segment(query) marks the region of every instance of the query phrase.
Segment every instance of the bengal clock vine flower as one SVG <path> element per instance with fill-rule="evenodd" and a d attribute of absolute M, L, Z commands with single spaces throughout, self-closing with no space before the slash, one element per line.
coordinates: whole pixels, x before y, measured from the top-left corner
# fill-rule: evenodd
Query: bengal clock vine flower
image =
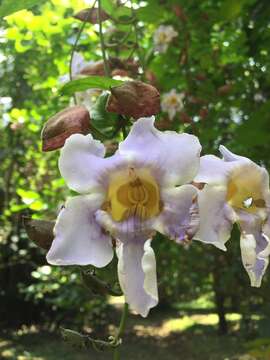
<path fill-rule="evenodd" d="M 185 97 L 184 93 L 178 93 L 177 94 L 176 89 L 173 89 L 169 92 L 164 94 L 162 98 L 161 105 L 161 107 L 162 111 L 167 112 L 169 116 L 170 121 L 171 120 L 175 117 L 176 113 L 182 110 L 184 106 L 183 101 L 184 97 Z"/>
<path fill-rule="evenodd" d="M 165 53 L 167 50 L 169 45 L 178 34 L 171 25 L 160 25 L 156 30 L 153 37 L 154 45 L 155 50 L 161 53 Z"/>
<path fill-rule="evenodd" d="M 220 151 L 224 159 L 211 155 L 202 156 L 200 163 L 200 169 L 195 181 L 207 184 L 199 193 L 200 226 L 195 238 L 203 242 L 212 244 L 221 249 L 226 250 L 225 243 L 229 239 L 233 224 L 238 223 L 241 233 L 240 243 L 242 260 L 244 266 L 250 278 L 251 286 L 258 287 L 261 285 L 261 281 L 269 262 L 270 244 L 269 240 L 270 234 L 270 203 L 269 180 L 268 173 L 265 168 L 259 166 L 248 158 L 236 155 L 231 152 L 223 146 L 220 146 Z"/>
<path fill-rule="evenodd" d="M 173 131 L 161 132 L 154 127 L 154 117 L 150 118 L 142 118 L 135 122 L 127 138 L 119 144 L 119 150 L 112 156 L 104 159 L 105 149 L 103 144 L 93 139 L 91 135 L 73 134 L 66 141 L 59 158 L 59 169 L 69 188 L 81 194 L 68 200 L 59 215 L 54 229 L 55 237 L 47 256 L 48 263 L 58 265 L 92 265 L 96 267 L 104 267 L 112 260 L 113 254 L 112 238 L 116 240 L 119 281 L 127 302 L 133 310 L 145 317 L 158 302 L 155 255 L 150 243 L 156 230 L 179 243 L 192 238 L 198 228 L 198 216 L 197 189 L 190 183 L 198 171 L 201 147 L 197 137 L 187 134 L 179 134 Z"/>

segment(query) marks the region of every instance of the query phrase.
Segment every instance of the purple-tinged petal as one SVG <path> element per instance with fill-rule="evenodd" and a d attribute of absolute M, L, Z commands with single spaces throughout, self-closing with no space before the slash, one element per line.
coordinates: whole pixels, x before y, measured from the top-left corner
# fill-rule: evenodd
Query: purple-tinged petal
<path fill-rule="evenodd" d="M 116 238 L 122 242 L 134 241 L 138 238 L 149 238 L 153 236 L 152 224 L 154 220 L 150 219 L 145 221 L 140 220 L 138 217 L 133 217 L 133 216 L 128 219 L 121 222 L 115 221 L 112 218 L 110 214 L 103 210 L 98 210 L 95 215 L 96 220 L 100 226 L 108 232 L 115 238 Z"/>
<path fill-rule="evenodd" d="M 231 174 L 234 169 L 241 166 L 244 162 L 238 161 L 233 163 L 229 162 L 226 162 L 219 158 L 213 155 L 206 155 L 200 158 L 200 167 L 198 173 L 195 177 L 194 181 L 200 183 L 200 182 L 210 184 L 221 186 L 226 186 L 229 178 Z"/>
<path fill-rule="evenodd" d="M 227 189 L 223 187 L 213 186 L 209 185 L 205 185 L 204 189 L 200 191 L 198 197 L 200 220 L 200 224 L 198 232 L 195 234 L 194 239 L 207 243 L 212 244 L 224 251 L 226 250 L 225 243 L 229 239 L 232 228 L 232 226 L 235 221 L 235 216 L 234 212 L 230 206 L 226 203 L 226 199 Z"/>
<path fill-rule="evenodd" d="M 79 74 L 82 69 L 87 65 L 89 64 L 86 62 L 81 54 L 77 52 L 75 52 L 73 56 L 71 67 L 72 77 L 74 77 Z"/>
<path fill-rule="evenodd" d="M 145 318 L 148 314 L 150 309 L 156 306 L 158 302 L 157 280 L 156 275 L 156 263 L 154 251 L 152 250 L 150 240 L 145 241 L 145 242 L 140 239 L 136 239 L 133 241 L 129 241 L 125 243 L 120 243 L 117 253 L 119 259 L 118 266 L 118 271 L 119 281 L 127 303 L 129 304 L 130 308 Z"/>
<path fill-rule="evenodd" d="M 51 247 L 47 255 L 47 260 L 50 264 L 57 265 L 92 265 L 98 267 L 104 267 L 112 260 L 113 254 L 111 239 L 102 229 L 95 219 L 95 213 L 105 199 L 99 195 L 89 195 L 87 196 L 79 196 L 69 199 L 65 206 L 61 211 L 59 215 L 54 229 L 55 237 Z"/>
<path fill-rule="evenodd" d="M 260 287 L 262 279 L 267 267 L 269 262 L 270 246 L 270 242 L 268 237 L 263 232 L 263 221 L 260 216 L 242 211 L 237 211 L 238 219 L 241 230 L 241 237 L 240 242 L 242 261 L 245 268 L 250 278 L 251 286 L 256 287 Z"/>
<path fill-rule="evenodd" d="M 184 186 L 162 190 L 161 196 L 163 204 L 163 209 L 154 226 L 155 229 L 160 232 L 179 243 L 183 241 L 191 240 L 198 229 L 199 223 L 199 213 L 197 199 L 197 189 L 191 185 L 182 185 Z"/>
<path fill-rule="evenodd" d="M 226 146 L 220 145 L 219 150 L 220 152 L 223 156 L 223 160 L 226 162 L 238 161 L 251 162 L 251 160 L 245 157 L 237 155 L 232 152 L 225 147 Z"/>
<path fill-rule="evenodd" d="M 100 141 L 96 140 L 89 134 L 86 136 L 79 134 L 74 134 L 67 139 L 64 146 L 61 150 L 61 153 L 59 161 L 59 168 L 62 176 L 65 180 L 70 188 L 80 193 L 88 193 L 91 191 L 104 191 L 105 186 L 104 181 L 108 181 L 108 173 L 113 168 L 117 168 L 121 162 L 120 157 L 116 155 L 109 158 L 104 159 L 105 151 L 105 147 Z"/>
<path fill-rule="evenodd" d="M 135 122 L 128 136 L 119 146 L 119 153 L 130 158 L 132 160 L 136 160 L 142 163 L 146 167 L 150 167 L 160 169 L 164 176 L 162 182 L 164 186 L 177 185 L 181 185 L 191 181 L 197 173 L 199 166 L 199 159 L 201 148 L 199 141 L 195 136 L 187 134 L 179 134 L 173 131 L 169 131 L 161 132 L 154 127 L 154 117 L 142 118 Z"/>

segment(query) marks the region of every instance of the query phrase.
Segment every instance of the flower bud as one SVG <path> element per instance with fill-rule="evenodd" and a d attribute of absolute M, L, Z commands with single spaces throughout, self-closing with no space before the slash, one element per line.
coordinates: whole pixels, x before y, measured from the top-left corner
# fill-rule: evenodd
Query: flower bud
<path fill-rule="evenodd" d="M 208 115 L 208 109 L 206 108 L 201 108 L 199 112 L 199 117 L 200 115 L 201 119 L 205 119 Z"/>
<path fill-rule="evenodd" d="M 180 113 L 180 119 L 182 123 L 188 124 L 192 123 L 192 119 L 187 113 L 183 111 L 183 112 Z"/>
<path fill-rule="evenodd" d="M 75 133 L 87 134 L 90 130 L 90 116 L 88 110 L 83 106 L 73 106 L 66 109 L 56 114 L 48 120 L 42 130 L 41 136 L 42 138 L 42 151 L 51 151 L 60 148 L 64 145 L 66 139 L 71 135 Z"/>
<path fill-rule="evenodd" d="M 93 24 L 98 24 L 99 22 L 98 8 L 88 8 L 84 9 L 75 14 L 73 17 L 83 22 L 87 22 Z M 101 21 L 105 21 L 105 20 L 109 19 L 109 15 L 103 10 L 101 8 L 100 16 L 101 14 Z"/>
<path fill-rule="evenodd" d="M 160 111 L 160 95 L 156 88 L 148 84 L 144 83 L 140 81 L 128 81 L 122 85 L 115 87 L 111 88 L 111 94 L 109 97 L 107 107 L 107 111 L 117 113 L 123 115 L 130 116 L 136 119 L 149 116 L 156 114 Z"/>
<path fill-rule="evenodd" d="M 226 84 L 218 88 L 217 91 L 218 95 L 222 95 L 220 96 L 226 95 L 230 93 L 233 87 L 234 86 L 230 83 Z"/>

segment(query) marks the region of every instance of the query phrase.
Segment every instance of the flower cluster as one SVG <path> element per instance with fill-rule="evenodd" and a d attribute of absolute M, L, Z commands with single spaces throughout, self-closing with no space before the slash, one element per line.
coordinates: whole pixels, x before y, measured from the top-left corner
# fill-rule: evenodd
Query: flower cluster
<path fill-rule="evenodd" d="M 59 169 L 69 188 L 80 194 L 68 200 L 58 216 L 54 231 L 55 237 L 47 256 L 48 263 L 58 265 L 92 265 L 96 267 L 104 267 L 112 260 L 115 248 L 118 259 L 118 271 L 119 281 L 127 302 L 134 311 L 144 316 L 158 303 L 155 254 L 151 245 L 152 238 L 157 231 L 180 244 L 186 243 L 193 238 L 225 250 L 225 242 L 229 239 L 233 222 L 239 223 L 241 231 L 241 247 L 243 263 L 250 277 L 252 286 L 259 286 L 263 275 L 268 264 L 270 227 L 269 220 L 269 209 L 270 201 L 267 171 L 246 158 L 235 155 L 222 146 L 220 149 L 223 160 L 211 155 L 207 155 L 200 158 L 201 146 L 196 136 L 170 131 L 161 132 L 154 127 L 154 117 L 138 119 L 133 125 L 127 138 L 119 144 L 118 150 L 113 156 L 105 158 L 105 146 L 90 135 L 74 134 L 67 139 L 61 151 L 59 162 Z"/>
<path fill-rule="evenodd" d="M 175 89 L 173 89 L 169 92 L 164 94 L 162 99 L 161 104 L 162 111 L 167 112 L 170 120 L 171 120 L 175 117 L 176 113 L 182 110 L 184 106 L 183 104 L 184 94 L 182 93 L 177 93 Z"/>
<path fill-rule="evenodd" d="M 153 41 L 154 39 L 154 46 L 155 50 L 161 53 L 165 53 L 167 50 L 169 45 L 172 41 L 178 34 L 171 25 L 165 26 L 167 25 L 160 25 L 157 29 L 154 34 Z"/>

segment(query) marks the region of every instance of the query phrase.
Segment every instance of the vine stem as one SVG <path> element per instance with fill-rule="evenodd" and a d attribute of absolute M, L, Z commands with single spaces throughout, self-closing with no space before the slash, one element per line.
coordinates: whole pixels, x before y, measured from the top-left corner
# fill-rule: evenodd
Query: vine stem
<path fill-rule="evenodd" d="M 72 65 L 74 54 L 76 50 L 78 42 L 83 31 L 86 24 L 86 22 L 84 21 L 81 26 L 79 30 L 76 38 L 74 43 L 72 47 L 70 59 L 69 66 L 69 74 L 70 80 L 73 80 L 72 71 Z"/>
<path fill-rule="evenodd" d="M 105 76 L 110 77 L 110 70 L 107 57 L 106 54 L 106 49 L 103 34 L 102 26 L 101 9 L 101 0 L 98 0 L 98 15 L 99 31 L 100 43 L 102 52 L 102 56 L 104 65 Z"/>
<path fill-rule="evenodd" d="M 127 317 L 128 315 L 128 309 L 129 307 L 127 303 L 125 303 L 123 309 L 120 323 L 116 337 L 115 336 L 115 341 L 117 342 L 120 340 L 123 333 L 125 329 Z M 113 358 L 113 360 L 120 360 L 120 353 L 119 346 L 114 349 Z"/>
<path fill-rule="evenodd" d="M 83 22 L 79 30 L 74 43 L 72 47 L 71 52 L 69 66 L 69 77 L 71 82 L 73 80 L 72 71 L 72 65 L 74 54 L 76 50 L 77 46 L 78 43 L 82 33 L 86 25 L 88 19 L 86 17 Z M 75 94 L 73 96 L 75 105 L 77 105 L 77 100 Z M 93 5 L 92 7 L 94 8 L 97 0 L 96 0 Z"/>

